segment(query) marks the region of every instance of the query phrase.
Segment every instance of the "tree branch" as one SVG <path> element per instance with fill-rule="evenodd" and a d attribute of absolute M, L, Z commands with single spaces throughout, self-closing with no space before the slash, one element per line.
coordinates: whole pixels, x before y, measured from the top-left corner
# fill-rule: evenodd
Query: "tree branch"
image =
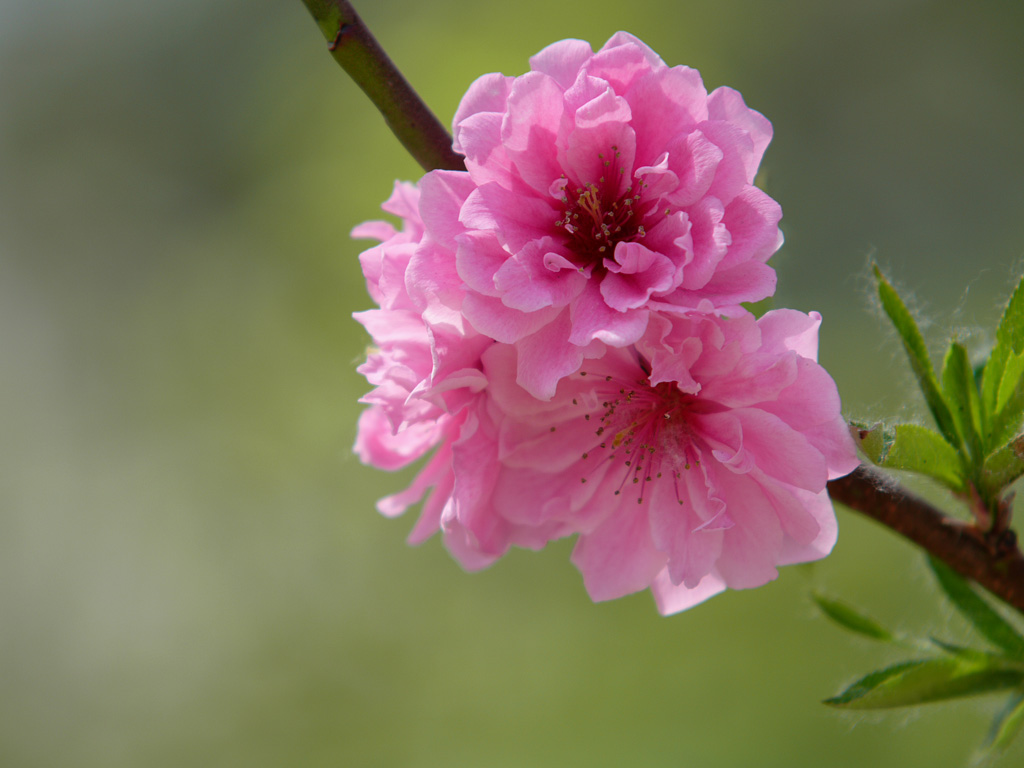
<path fill-rule="evenodd" d="M 944 562 L 963 576 L 974 581 L 1024 614 L 1024 557 L 1019 550 L 1012 530 L 1006 530 L 996 537 L 987 536 L 972 525 L 946 515 L 877 472 L 862 466 L 849 475 L 829 482 L 828 490 L 832 499 L 875 520 L 899 533 Z"/>
<path fill-rule="evenodd" d="M 328 47 L 333 57 L 371 100 L 381 113 L 389 127 L 405 148 L 426 171 L 436 169 L 465 170 L 464 157 L 454 152 L 450 135 L 391 61 L 350 4 L 344 0 L 303 0 L 328 42 Z"/>

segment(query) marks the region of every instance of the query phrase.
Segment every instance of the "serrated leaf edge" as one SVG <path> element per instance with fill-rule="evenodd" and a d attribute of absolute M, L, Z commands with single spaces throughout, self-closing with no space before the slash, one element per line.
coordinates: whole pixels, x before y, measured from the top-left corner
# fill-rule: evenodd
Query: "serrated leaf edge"
<path fill-rule="evenodd" d="M 906 351 L 910 364 L 930 410 L 943 437 L 955 448 L 959 451 L 962 447 L 955 423 L 936 376 L 932 362 L 919 327 L 900 296 L 876 264 L 873 268 L 883 309 L 896 329 Z"/>

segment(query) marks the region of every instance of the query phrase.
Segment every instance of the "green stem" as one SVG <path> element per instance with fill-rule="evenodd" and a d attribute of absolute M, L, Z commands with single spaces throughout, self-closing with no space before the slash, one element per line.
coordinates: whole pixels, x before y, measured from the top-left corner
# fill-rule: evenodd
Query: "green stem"
<path fill-rule="evenodd" d="M 350 4 L 344 0 L 303 0 L 328 42 L 328 48 L 334 58 L 378 108 L 391 130 L 414 159 L 427 171 L 435 169 L 465 170 L 464 157 L 454 152 L 450 135 L 391 61 Z"/>

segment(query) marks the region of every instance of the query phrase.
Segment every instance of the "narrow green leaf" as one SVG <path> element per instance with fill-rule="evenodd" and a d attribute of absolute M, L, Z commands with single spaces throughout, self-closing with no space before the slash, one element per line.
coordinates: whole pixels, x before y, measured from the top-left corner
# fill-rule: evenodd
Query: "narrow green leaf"
<path fill-rule="evenodd" d="M 954 657 L 945 657 L 905 662 L 871 674 L 856 682 L 840 694 L 824 703 L 846 709 L 883 709 L 923 704 L 957 698 L 962 698 L 1015 687 L 1024 682 L 1024 672 L 988 661 L 980 662 Z"/>
<path fill-rule="evenodd" d="M 963 492 L 965 487 L 963 462 L 955 449 L 937 433 L 925 427 L 912 424 L 900 424 L 890 428 L 877 423 L 870 428 L 857 430 L 855 435 L 860 447 L 871 461 L 879 467 L 915 472 L 930 476 L 956 492 Z"/>
<path fill-rule="evenodd" d="M 997 341 L 990 353 L 982 374 L 981 389 L 982 422 L 984 426 L 983 430 L 987 437 L 991 435 L 991 425 L 998 411 L 998 394 L 1009 355 L 1008 346 L 1000 345 Z"/>
<path fill-rule="evenodd" d="M 957 430 L 975 462 L 980 462 L 984 453 L 981 437 L 981 410 L 978 390 L 966 348 L 960 343 L 952 342 L 945 357 L 941 376 L 945 399 L 950 408 Z"/>
<path fill-rule="evenodd" d="M 1008 654 L 1012 658 L 1024 660 L 1024 637 L 983 599 L 974 590 L 966 580 L 942 562 L 929 556 L 929 563 L 943 591 L 960 612 L 968 619 L 981 635 Z"/>
<path fill-rule="evenodd" d="M 999 384 L 995 409 L 997 413 L 1005 409 L 1009 401 L 1019 389 L 1022 376 L 1024 376 L 1024 353 L 1019 354 L 1010 352 L 1008 356 Z"/>
<path fill-rule="evenodd" d="M 996 410 L 991 417 L 987 441 L 990 448 L 1000 445 L 1015 436 L 1019 432 L 1024 414 L 1024 354 L 1018 355 L 1011 354 L 1005 365 L 997 396 Z"/>
<path fill-rule="evenodd" d="M 992 658 L 992 654 L 975 649 L 948 643 L 937 638 L 932 637 L 930 639 L 931 643 L 950 655 L 955 656 L 964 660 L 983 663 Z"/>
<path fill-rule="evenodd" d="M 922 336 L 917 325 L 899 295 L 882 274 L 879 268 L 875 264 L 874 272 L 878 285 L 879 295 L 883 308 L 899 333 L 914 373 L 925 397 L 926 402 L 935 419 L 941 433 L 955 448 L 961 446 L 953 418 L 942 394 Z"/>
<path fill-rule="evenodd" d="M 832 706 L 843 707 L 864 697 L 877 689 L 888 681 L 898 678 L 905 673 L 926 663 L 927 660 L 911 660 L 896 664 L 869 674 L 858 680 L 849 686 L 837 696 L 824 700 L 823 703 Z"/>
<path fill-rule="evenodd" d="M 1016 692 L 1009 697 L 1005 705 L 996 715 L 983 747 L 985 749 L 995 751 L 1001 751 L 1006 749 L 1024 725 L 1024 692 Z"/>
<path fill-rule="evenodd" d="M 1011 297 L 997 330 L 997 340 L 1009 346 L 1016 355 L 1024 352 L 1024 278 L 1022 278 Z"/>
<path fill-rule="evenodd" d="M 1024 461 L 1021 457 L 1024 453 L 1024 437 L 1019 437 L 992 453 L 985 459 L 981 473 L 982 491 L 989 497 L 995 497 L 1004 489 L 1019 478 L 1024 475 Z"/>
<path fill-rule="evenodd" d="M 838 624 L 851 631 L 884 642 L 895 642 L 896 638 L 892 633 L 870 618 L 862 614 L 847 604 L 839 601 L 828 598 L 818 593 L 812 593 L 812 597 L 823 613 Z"/>
<path fill-rule="evenodd" d="M 1020 356 L 1024 349 L 1024 278 L 1018 284 L 1008 303 L 996 332 L 996 341 L 985 367 L 982 379 L 981 392 L 983 424 L 991 424 L 1001 407 L 997 402 L 999 393 L 1005 379 L 1004 372 L 1011 355 Z M 989 448 L 1004 441 L 996 440 L 989 443 Z M 1017 382 L 1018 377 L 1010 384 Z"/>

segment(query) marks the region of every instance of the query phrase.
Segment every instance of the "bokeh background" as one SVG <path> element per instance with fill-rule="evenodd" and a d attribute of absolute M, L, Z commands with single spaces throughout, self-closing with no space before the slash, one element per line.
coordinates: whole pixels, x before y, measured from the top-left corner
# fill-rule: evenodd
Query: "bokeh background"
<path fill-rule="evenodd" d="M 0 764 L 7 766 L 622 766 L 958 766 L 967 762 L 997 703 L 985 700 L 881 717 L 840 716 L 818 703 L 861 674 L 900 657 L 846 635 L 818 615 L 807 598 L 812 587 L 843 597 L 899 628 L 968 641 L 966 630 L 941 603 L 917 552 L 880 528 L 840 509 L 841 539 L 833 556 L 752 592 L 725 594 L 683 615 L 659 618 L 647 593 L 597 606 L 588 601 L 565 541 L 541 553 L 514 552 L 486 572 L 466 576 L 434 540 L 414 550 L 403 542 L 413 520 L 383 520 L 372 503 L 409 480 L 364 468 L 349 454 L 364 383 L 354 371 L 367 342 L 349 313 L 369 307 L 349 230 L 378 212 L 395 179 L 420 175 L 363 97 L 329 58 L 319 31 L 299 0 L 0 2 Z M 446 124 L 467 84 L 484 72 L 522 73 L 530 55 L 557 38 L 582 37 L 598 46 L 620 27 L 637 34 L 669 61 L 699 68 L 709 87 L 730 84 L 773 121 L 777 134 L 764 163 L 764 184 L 785 210 L 777 305 L 824 312 L 821 359 L 836 377 L 849 416 L 920 415 L 905 363 L 868 296 L 868 258 L 877 258 L 910 292 L 936 347 L 951 330 L 980 348 L 1024 262 L 1024 24 L 1019 2 L 929 2 L 925 0 L 713 0 L 562 3 L 375 0 L 356 4 L 383 43 Z"/>

